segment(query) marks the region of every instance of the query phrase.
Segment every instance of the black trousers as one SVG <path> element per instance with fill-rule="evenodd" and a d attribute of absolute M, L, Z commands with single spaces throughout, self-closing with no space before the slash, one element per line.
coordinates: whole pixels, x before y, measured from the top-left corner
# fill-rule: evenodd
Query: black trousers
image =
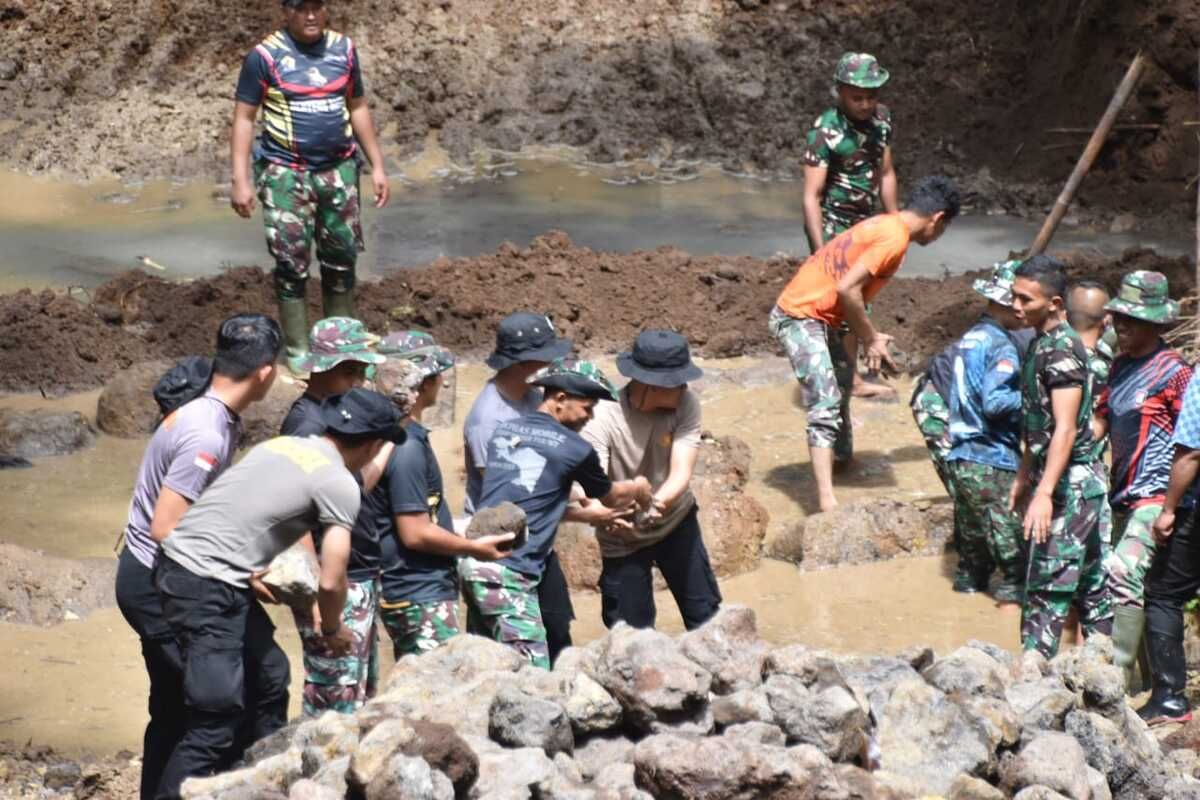
<path fill-rule="evenodd" d="M 1200 590 L 1200 533 L 1197 529 L 1197 515 L 1194 509 L 1181 509 L 1177 511 L 1174 531 L 1165 545 L 1158 548 L 1146 577 L 1145 613 L 1147 633 L 1182 640 L 1184 627 L 1183 606 Z"/>
<path fill-rule="evenodd" d="M 162 599 L 165 618 L 180 645 L 185 713 L 183 734 L 165 766 L 156 797 L 177 799 L 181 784 L 187 777 L 208 776 L 224 766 L 250 743 L 286 725 L 289 673 L 287 656 L 273 639 L 274 626 L 250 589 L 241 589 L 221 581 L 196 575 L 162 555 L 155 571 L 155 584 Z"/>
<path fill-rule="evenodd" d="M 719 608 L 722 598 L 702 537 L 698 519 L 698 509 L 694 508 L 669 535 L 662 540 L 625 556 L 604 559 L 600 579 L 603 623 L 611 629 L 619 620 L 638 628 L 654 627 L 656 617 L 652 568 L 658 566 L 678 606 L 686 628 L 690 630 L 697 628 L 713 616 Z"/>
<path fill-rule="evenodd" d="M 143 737 L 143 762 L 139 795 L 142 800 L 153 800 L 164 768 L 173 750 L 183 736 L 185 710 L 183 684 L 182 656 L 174 635 L 164 616 L 162 603 L 153 582 L 153 570 L 141 564 L 128 548 L 119 557 L 115 588 L 117 604 L 124 618 L 140 638 L 142 653 L 150 683 L 148 710 L 150 718 Z"/>
<path fill-rule="evenodd" d="M 570 629 L 571 623 L 575 616 L 567 582 L 556 552 L 552 551 L 546 563 L 538 588 L 539 603 L 541 608 L 542 619 L 546 632 L 550 663 L 554 663 L 561 651 L 572 645 Z"/>

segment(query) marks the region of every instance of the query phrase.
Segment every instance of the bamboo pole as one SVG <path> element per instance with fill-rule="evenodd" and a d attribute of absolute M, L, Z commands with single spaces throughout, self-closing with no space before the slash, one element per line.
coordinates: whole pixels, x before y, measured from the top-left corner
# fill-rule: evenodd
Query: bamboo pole
<path fill-rule="evenodd" d="M 1159 131 L 1163 125 L 1155 123 L 1127 123 L 1113 125 L 1110 130 L 1117 131 Z M 1047 128 L 1044 132 L 1048 134 L 1087 134 L 1095 132 L 1093 128 L 1079 127 L 1057 127 L 1053 128 Z"/>
<path fill-rule="evenodd" d="M 1030 249 L 1030 255 L 1035 255 L 1044 251 L 1059 224 L 1066 213 L 1082 181 L 1098 156 L 1103 144 L 1115 121 L 1118 114 L 1136 85 L 1146 63 L 1140 52 L 1134 58 L 1061 192 Z"/>

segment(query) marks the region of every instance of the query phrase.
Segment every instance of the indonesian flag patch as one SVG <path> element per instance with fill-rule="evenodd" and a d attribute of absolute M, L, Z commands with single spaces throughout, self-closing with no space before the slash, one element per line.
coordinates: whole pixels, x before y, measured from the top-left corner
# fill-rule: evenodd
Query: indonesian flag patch
<path fill-rule="evenodd" d="M 201 451 L 197 453 L 193 463 L 195 467 L 211 473 L 215 469 L 218 464 L 218 459 L 212 455 Z"/>

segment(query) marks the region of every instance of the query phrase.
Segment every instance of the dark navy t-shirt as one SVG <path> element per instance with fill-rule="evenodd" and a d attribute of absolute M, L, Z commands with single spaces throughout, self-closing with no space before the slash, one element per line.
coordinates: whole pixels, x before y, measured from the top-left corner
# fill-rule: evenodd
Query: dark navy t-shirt
<path fill-rule="evenodd" d="M 456 599 L 458 592 L 455 558 L 410 550 L 399 540 L 394 518 L 396 514 L 425 513 L 444 530 L 453 532 L 453 520 L 445 498 L 442 474 L 426 428 L 413 420 L 405 427 L 409 437 L 394 450 L 378 486 L 370 495 L 360 516 L 372 516 L 378 529 L 382 558 L 382 594 L 385 602 L 429 603 Z"/>
<path fill-rule="evenodd" d="M 322 39 L 312 44 L 300 44 L 284 29 L 270 35 L 246 56 L 239 76 L 236 99 L 254 106 L 263 106 L 263 131 L 257 155 L 271 162 L 298 169 L 326 170 L 355 154 L 356 144 L 350 122 L 348 99 L 363 96 L 363 85 L 356 51 L 351 39 L 339 33 L 327 31 Z"/>
<path fill-rule="evenodd" d="M 375 530 L 364 523 L 365 513 L 361 510 L 351 533 L 351 551 L 348 563 L 347 575 L 349 580 L 356 582 L 370 581 L 378 576 L 381 562 L 378 536 Z M 318 436 L 324 433 L 325 427 L 321 417 L 321 402 L 306 393 L 300 396 L 292 405 L 281 426 L 280 434 L 286 436 Z M 319 553 L 322 531 L 313 531 L 313 537 Z M 366 508 L 367 497 L 363 496 L 362 510 Z M 361 484 L 361 476 L 355 473 L 355 480 Z"/>
<path fill-rule="evenodd" d="M 546 560 L 552 550 L 555 534 L 567 507 L 572 483 L 578 482 L 588 497 L 598 498 L 609 494 L 612 485 L 593 447 L 578 434 L 570 430 L 545 413 L 535 412 L 499 425 L 490 442 L 479 507 L 484 509 L 510 500 L 527 514 L 528 539 L 518 550 L 498 563 L 528 575 L 540 578 Z"/>

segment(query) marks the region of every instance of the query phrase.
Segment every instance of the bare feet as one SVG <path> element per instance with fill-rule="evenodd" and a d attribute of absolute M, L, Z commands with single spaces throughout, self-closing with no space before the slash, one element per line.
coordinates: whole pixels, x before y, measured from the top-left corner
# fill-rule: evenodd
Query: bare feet
<path fill-rule="evenodd" d="M 897 394 L 896 389 L 889 384 L 873 381 L 864 380 L 861 376 L 855 375 L 851 390 L 851 396 L 866 399 L 882 399 L 891 400 L 896 398 Z"/>

